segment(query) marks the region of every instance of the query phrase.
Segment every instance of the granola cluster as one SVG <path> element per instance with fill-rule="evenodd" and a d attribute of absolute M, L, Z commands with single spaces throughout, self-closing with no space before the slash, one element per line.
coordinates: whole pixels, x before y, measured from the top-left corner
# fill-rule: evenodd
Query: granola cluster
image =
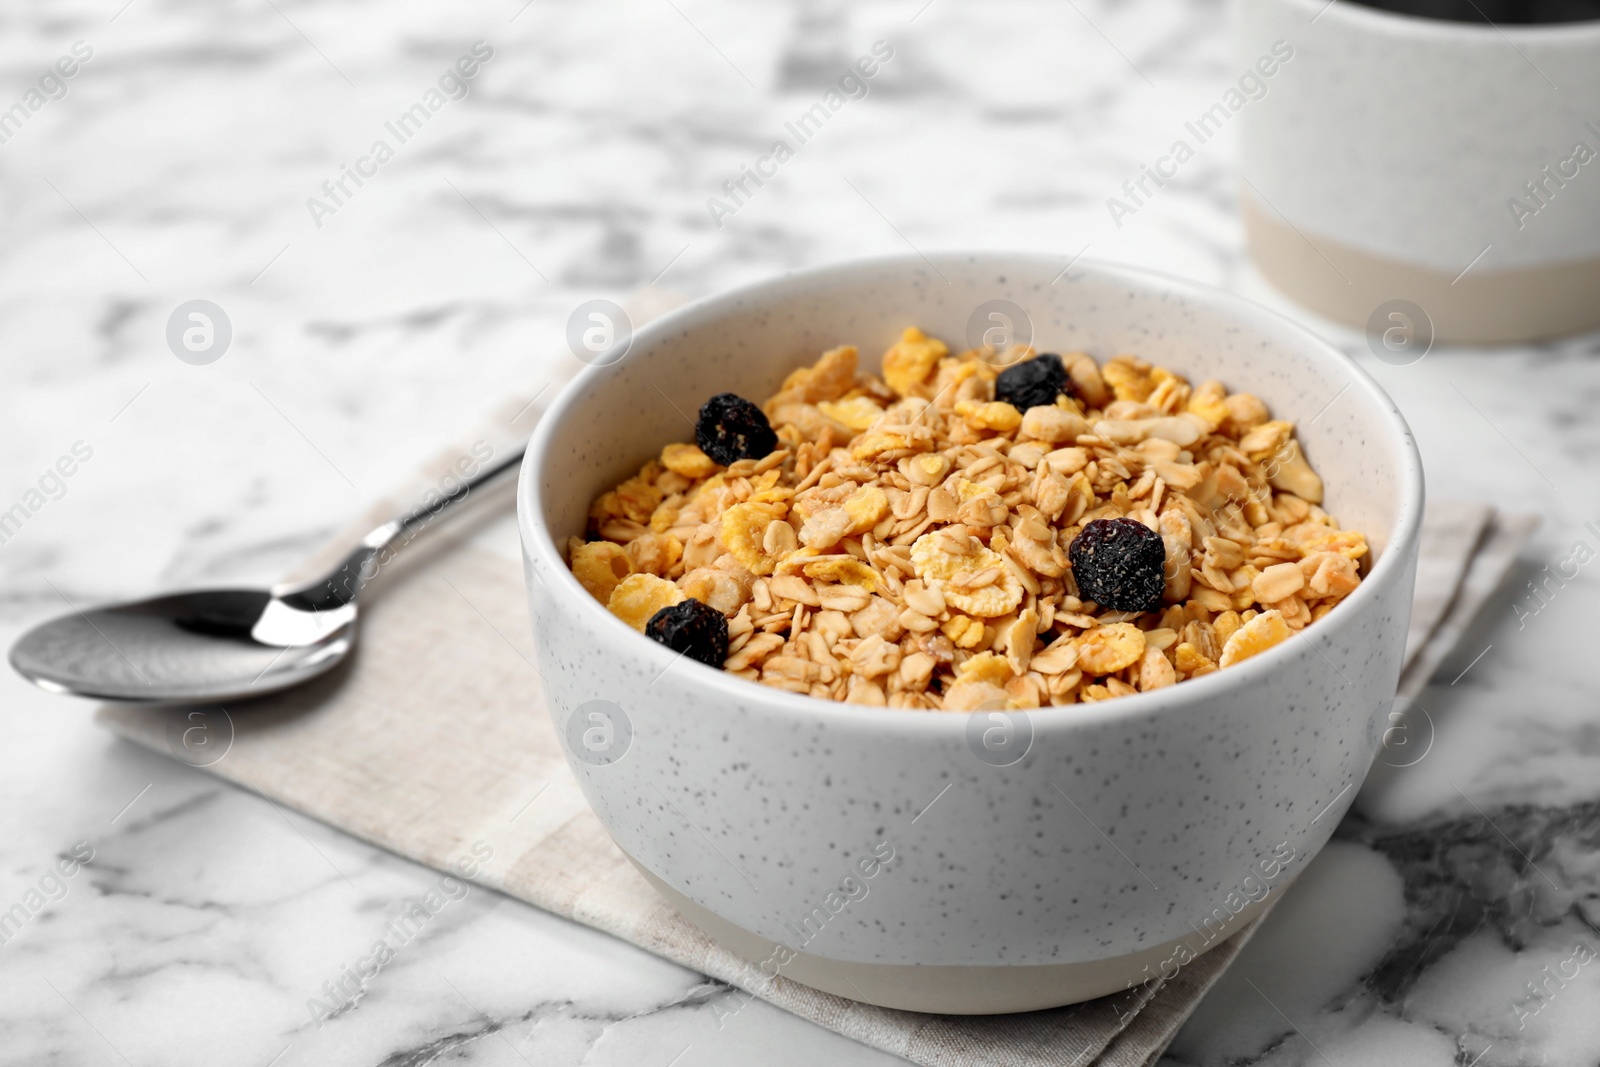
<path fill-rule="evenodd" d="M 588 591 L 641 633 L 659 612 L 693 598 L 727 619 L 726 670 L 749 680 L 820 698 L 912 709 L 970 711 L 1092 702 L 1158 688 L 1220 670 L 1271 647 L 1321 617 L 1358 586 L 1365 539 L 1322 510 L 1323 483 L 1301 454 L 1292 423 L 1273 419 L 1263 401 L 1210 380 L 1197 385 L 1134 356 L 1037 355 L 1031 350 L 950 352 L 945 344 L 911 327 L 883 356 L 881 377 L 861 373 L 855 347 L 839 346 L 791 375 L 761 409 L 776 436 L 773 450 L 720 465 L 696 444 L 669 444 L 637 474 L 593 501 L 588 540 L 570 539 L 571 570 Z M 1118 610 L 1090 599 L 1084 590 L 1131 589 L 1154 610 Z M 1090 577 L 1090 565 L 1123 568 Z"/>

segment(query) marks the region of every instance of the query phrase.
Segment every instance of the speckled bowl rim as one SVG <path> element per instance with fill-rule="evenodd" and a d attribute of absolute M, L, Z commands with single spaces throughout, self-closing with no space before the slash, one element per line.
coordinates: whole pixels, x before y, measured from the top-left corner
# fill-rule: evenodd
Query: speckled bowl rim
<path fill-rule="evenodd" d="M 1518 24 L 1494 23 L 1487 25 L 1394 12 L 1346 0 L 1276 0 L 1287 6 L 1311 15 L 1315 22 L 1326 18 L 1364 32 L 1414 41 L 1441 45 L 1491 43 L 1504 48 L 1506 37 L 1524 43 L 1585 49 L 1600 44 L 1600 18 L 1559 23 Z"/>
<path fill-rule="evenodd" d="M 1289 317 L 1232 293 L 1153 270 L 1085 259 L 1072 264 L 1072 275 L 1095 274 L 1126 285 L 1209 305 L 1242 321 L 1270 324 L 1300 338 L 1309 357 L 1334 364 L 1386 417 L 1393 432 L 1388 448 L 1399 471 L 1400 509 L 1383 554 L 1356 590 L 1315 626 L 1322 634 L 1357 626 L 1383 586 L 1401 580 L 1420 533 L 1423 501 L 1423 474 L 1420 454 L 1404 416 L 1375 379 L 1352 359 Z M 545 525 L 539 472 L 557 456 L 554 446 L 574 397 L 599 384 L 608 367 L 590 366 L 575 376 L 538 422 L 518 477 L 517 511 L 519 534 L 525 554 L 537 555 L 544 586 L 565 611 L 575 612 L 602 633 L 616 653 L 639 657 L 656 676 L 681 658 L 616 618 L 576 581 Z M 1048 277 L 1058 271 L 1060 258 L 1040 253 L 980 252 L 885 256 L 851 260 L 790 272 L 703 298 L 650 322 L 635 333 L 625 359 L 631 359 L 662 337 L 706 324 L 733 309 L 781 292 L 791 285 L 845 271 L 934 271 L 940 263 L 967 267 L 985 263 L 1005 273 L 1036 272 Z M 731 676 L 718 669 L 687 660 L 680 669 L 710 696 L 805 721 L 823 720 L 840 727 L 855 726 L 875 732 L 964 735 L 968 718 L 965 714 L 931 714 L 821 699 L 792 693 Z M 1064 709 L 1029 709 L 1035 735 L 1124 719 L 1151 719 L 1247 689 L 1266 674 L 1288 664 L 1294 644 L 1291 640 L 1225 670 L 1158 690 Z"/>

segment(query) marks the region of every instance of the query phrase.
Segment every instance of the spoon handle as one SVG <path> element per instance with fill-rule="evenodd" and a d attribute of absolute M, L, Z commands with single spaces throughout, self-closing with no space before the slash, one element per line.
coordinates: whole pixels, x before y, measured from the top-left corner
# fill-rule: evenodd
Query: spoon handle
<path fill-rule="evenodd" d="M 404 539 L 405 544 L 442 512 L 465 499 L 475 490 L 498 480 L 503 475 L 519 466 L 525 454 L 526 444 L 514 449 L 498 460 L 465 479 L 456 490 L 432 502 L 420 505 L 401 516 L 383 524 L 368 534 L 362 543 L 380 553 Z"/>
<path fill-rule="evenodd" d="M 333 609 L 352 601 L 361 588 L 377 571 L 382 562 L 409 543 L 443 512 L 471 496 L 473 492 L 501 479 L 520 465 L 526 450 L 526 444 L 515 447 L 492 463 L 465 477 L 454 490 L 415 507 L 375 528 L 327 575 L 276 594 L 295 608 L 316 611 Z"/>

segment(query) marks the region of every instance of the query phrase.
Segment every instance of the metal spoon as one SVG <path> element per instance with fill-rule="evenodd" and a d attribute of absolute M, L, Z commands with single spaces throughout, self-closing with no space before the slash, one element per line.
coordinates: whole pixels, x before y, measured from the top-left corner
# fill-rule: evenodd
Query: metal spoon
<path fill-rule="evenodd" d="M 454 492 L 375 528 L 328 576 L 309 582 L 263 589 L 196 590 L 74 612 L 39 625 L 21 636 L 10 649 L 10 664 L 23 677 L 49 691 L 104 700 L 147 702 L 201 703 L 257 696 L 298 685 L 332 669 L 347 656 L 357 641 L 357 595 L 381 559 L 404 546 L 436 516 L 519 464 L 526 449 L 519 448 L 468 478 Z"/>

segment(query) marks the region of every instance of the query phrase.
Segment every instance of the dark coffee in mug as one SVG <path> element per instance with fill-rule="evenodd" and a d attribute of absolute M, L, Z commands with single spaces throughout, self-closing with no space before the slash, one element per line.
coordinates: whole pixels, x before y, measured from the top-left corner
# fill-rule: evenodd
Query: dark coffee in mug
<path fill-rule="evenodd" d="M 1484 24 L 1506 24 L 1523 25 L 1582 22 L 1600 19 L 1600 0 L 1356 0 L 1363 5 L 1398 14 L 1416 17 Z"/>

